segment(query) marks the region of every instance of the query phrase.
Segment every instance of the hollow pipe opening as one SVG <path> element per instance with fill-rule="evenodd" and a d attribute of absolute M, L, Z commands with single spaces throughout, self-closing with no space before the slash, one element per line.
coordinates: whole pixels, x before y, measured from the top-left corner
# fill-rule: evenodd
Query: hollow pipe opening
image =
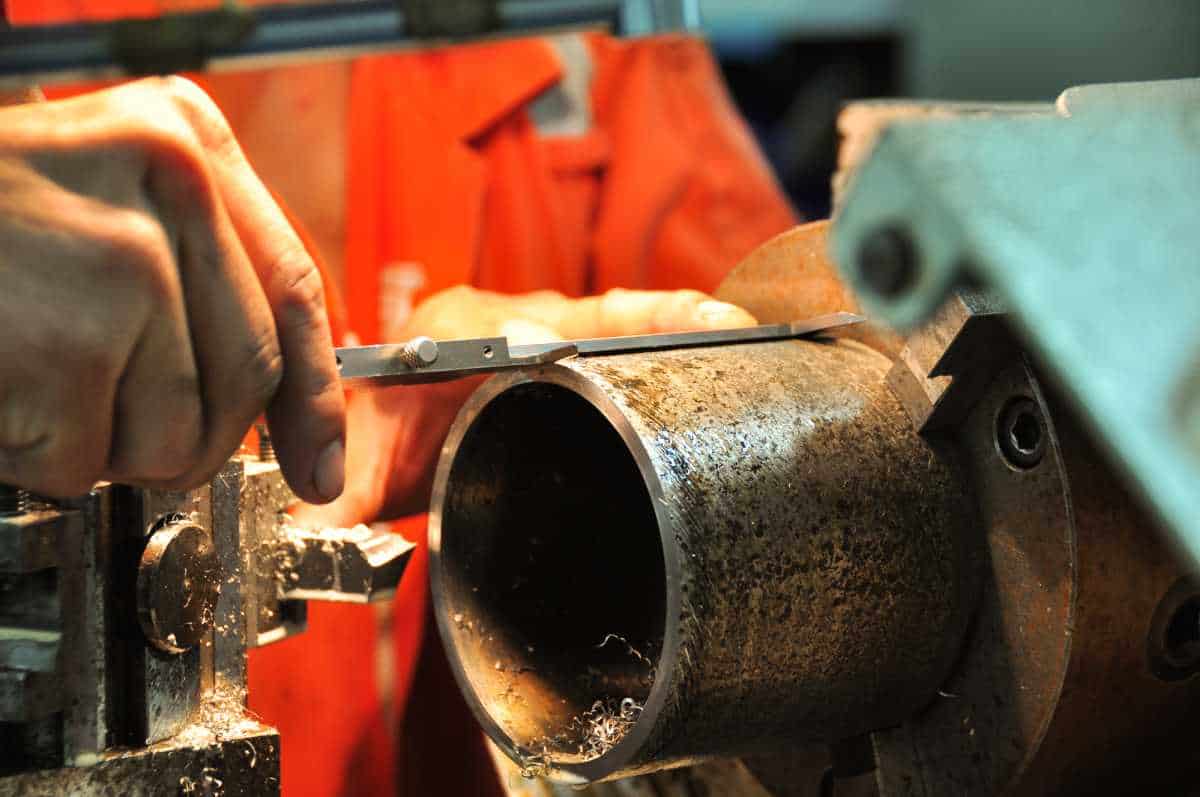
<path fill-rule="evenodd" d="M 531 773 L 550 772 L 570 781 L 573 768 L 590 763 L 575 775 L 584 780 L 619 764 L 621 741 L 635 744 L 641 718 L 649 703 L 664 644 L 668 597 L 666 565 L 654 505 L 642 471 L 627 441 L 598 407 L 566 386 L 527 381 L 508 388 L 487 402 L 461 436 L 453 463 L 435 490 L 443 496 L 430 530 L 438 621 L 464 692 L 493 737 Z"/>
<path fill-rule="evenodd" d="M 968 616 L 970 509 L 959 473 L 925 444 L 886 381 L 890 360 L 855 345 L 786 341 L 587 358 L 492 378 L 467 401 L 447 436 L 434 485 L 429 530 L 431 580 L 439 629 L 461 690 L 488 735 L 527 770 L 565 783 L 619 778 L 714 757 L 779 751 L 799 743 L 832 742 L 897 724 L 932 700 L 954 661 Z"/>

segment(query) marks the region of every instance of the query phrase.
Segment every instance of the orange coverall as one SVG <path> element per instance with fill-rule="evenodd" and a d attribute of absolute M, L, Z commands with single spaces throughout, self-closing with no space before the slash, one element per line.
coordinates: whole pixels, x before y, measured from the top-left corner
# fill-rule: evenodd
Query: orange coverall
<path fill-rule="evenodd" d="M 594 68 L 590 91 L 592 126 L 584 135 L 542 138 L 526 111 L 528 103 L 562 78 L 562 66 L 551 48 L 541 40 L 520 40 L 358 59 L 353 68 L 348 114 L 348 144 L 344 294 L 350 328 L 363 343 L 377 342 L 401 327 L 412 304 L 440 289 L 463 283 L 505 292 L 550 288 L 574 296 L 618 287 L 714 289 L 727 270 L 756 246 L 795 224 L 794 215 L 729 98 L 705 43 L 683 35 L 627 42 L 591 33 L 586 37 Z M 371 608 L 311 603 L 309 630 L 297 638 L 250 652 L 250 707 L 282 733 L 282 783 L 286 795 L 455 795 L 500 794 L 481 737 L 454 686 L 430 622 L 425 550 L 420 546 L 399 589 L 392 614 L 395 714 L 385 716 L 374 662 L 380 631 Z M 93 19 L 180 7 L 160 0 L 7 0 L 12 22 Z M 420 543 L 426 534 L 424 515 L 401 520 L 397 530 Z"/>

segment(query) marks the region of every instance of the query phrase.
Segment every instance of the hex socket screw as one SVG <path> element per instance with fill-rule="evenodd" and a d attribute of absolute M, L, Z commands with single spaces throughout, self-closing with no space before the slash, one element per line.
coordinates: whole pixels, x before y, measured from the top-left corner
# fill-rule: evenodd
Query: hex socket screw
<path fill-rule="evenodd" d="M 1040 463 L 1045 453 L 1047 432 L 1038 405 L 1029 397 L 1020 396 L 1012 398 L 1005 404 L 997 418 L 996 437 L 997 445 L 1002 456 L 1011 467 L 1020 470 L 1033 468 Z"/>

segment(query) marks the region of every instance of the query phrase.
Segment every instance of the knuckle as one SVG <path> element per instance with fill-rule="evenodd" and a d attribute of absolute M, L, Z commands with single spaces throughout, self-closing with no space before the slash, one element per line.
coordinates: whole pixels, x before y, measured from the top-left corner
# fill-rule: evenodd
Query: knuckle
<path fill-rule="evenodd" d="M 276 394 L 282 382 L 284 373 L 284 362 L 281 347 L 275 335 L 268 332 L 248 345 L 243 365 L 238 372 L 241 383 L 239 393 L 244 396 L 248 403 L 253 405 L 247 413 L 252 417 L 257 416 Z"/>
<path fill-rule="evenodd" d="M 601 300 L 605 305 L 617 307 L 623 307 L 632 300 L 642 295 L 640 292 L 636 292 L 625 288 L 611 288 L 601 295 Z"/>
<path fill-rule="evenodd" d="M 621 288 L 614 288 L 605 292 L 600 298 L 600 304 L 601 312 L 607 316 L 611 316 L 620 315 L 628 309 L 631 303 L 630 300 L 633 295 L 631 291 Z"/>
<path fill-rule="evenodd" d="M 156 77 L 152 78 L 164 92 L 173 97 L 183 98 L 195 91 L 202 91 L 196 83 L 188 78 L 177 74 Z"/>
<path fill-rule="evenodd" d="M 281 284 L 280 301 L 283 309 L 287 315 L 285 320 L 290 323 L 303 322 L 322 315 L 324 310 L 324 288 L 320 274 L 311 260 L 305 256 L 290 254 L 276 264 L 275 271 Z"/>
<path fill-rule="evenodd" d="M 105 391 L 117 381 L 124 364 L 122 350 L 109 344 L 111 330 L 106 328 L 106 320 L 92 317 L 81 317 L 73 320 L 70 326 L 50 335 L 51 343 L 47 350 L 54 352 L 64 360 L 73 371 L 74 378 L 79 385 L 88 385 Z M 87 401 L 80 396 L 79 401 Z"/>
<path fill-rule="evenodd" d="M 29 426 L 23 423 L 18 430 L 9 429 L 8 420 L 14 415 L 7 407 L 0 407 L 3 418 L 0 422 L 5 428 L 0 431 L 0 479 L 10 482 L 52 497 L 68 497 L 87 493 L 102 476 L 102 453 L 97 451 L 90 451 L 86 445 L 77 445 L 64 440 L 49 431 L 35 434 L 31 439 Z"/>
<path fill-rule="evenodd" d="M 176 87 L 181 83 L 191 82 L 176 76 L 163 77 L 147 78 L 115 89 L 111 96 L 113 106 L 110 110 L 111 115 L 131 120 L 133 133 L 130 143 L 143 150 L 161 149 L 171 152 L 195 152 L 195 137 L 192 133 L 190 121 L 186 117 L 177 98 L 180 92 Z"/>
<path fill-rule="evenodd" d="M 213 104 L 211 112 L 203 108 L 213 103 L 200 88 L 186 78 L 175 76 L 144 79 L 116 90 L 119 101 L 113 111 L 115 115 L 133 120 L 133 133 L 127 143 L 144 162 L 149 185 L 157 187 L 167 184 L 205 209 L 214 203 L 207 140 L 215 137 L 210 116 L 215 115 L 219 119 L 222 134 L 232 137 L 232 132 Z"/>
<path fill-rule="evenodd" d="M 167 95 L 186 113 L 197 113 L 207 115 L 221 115 L 216 105 L 205 91 L 191 79 L 178 75 L 169 75 L 157 78 L 159 87 Z"/>
<path fill-rule="evenodd" d="M 158 220 L 149 214 L 141 211 L 122 209 L 112 211 L 112 217 L 106 227 L 101 244 L 104 254 L 101 259 L 102 265 L 111 274 L 129 273 L 136 277 L 143 288 L 165 289 L 169 284 L 168 276 L 173 259 L 166 231 Z"/>
<path fill-rule="evenodd" d="M 229 123 L 212 98 L 197 84 L 189 79 L 177 75 L 164 78 L 166 91 L 199 137 L 205 148 L 211 151 L 222 152 L 236 145 L 236 139 Z"/>
<path fill-rule="evenodd" d="M 53 425 L 45 411 L 46 403 L 38 401 L 26 391 L 19 390 L 15 386 L 0 384 L 0 463 L 6 472 L 19 472 L 24 464 L 36 457 L 47 448 L 52 436 Z"/>

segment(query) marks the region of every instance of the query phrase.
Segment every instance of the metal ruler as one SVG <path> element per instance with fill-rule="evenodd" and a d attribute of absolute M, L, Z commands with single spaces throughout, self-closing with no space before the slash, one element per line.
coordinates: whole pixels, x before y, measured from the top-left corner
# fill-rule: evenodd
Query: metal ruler
<path fill-rule="evenodd" d="M 839 312 L 797 322 L 732 329 L 646 335 L 511 345 L 505 337 L 436 341 L 426 338 L 418 338 L 402 343 L 340 348 L 336 350 L 338 366 L 344 384 L 354 387 L 380 387 L 429 383 L 548 364 L 572 356 L 586 357 L 670 349 L 737 344 L 803 338 L 861 322 L 865 318 L 851 313 Z"/>

